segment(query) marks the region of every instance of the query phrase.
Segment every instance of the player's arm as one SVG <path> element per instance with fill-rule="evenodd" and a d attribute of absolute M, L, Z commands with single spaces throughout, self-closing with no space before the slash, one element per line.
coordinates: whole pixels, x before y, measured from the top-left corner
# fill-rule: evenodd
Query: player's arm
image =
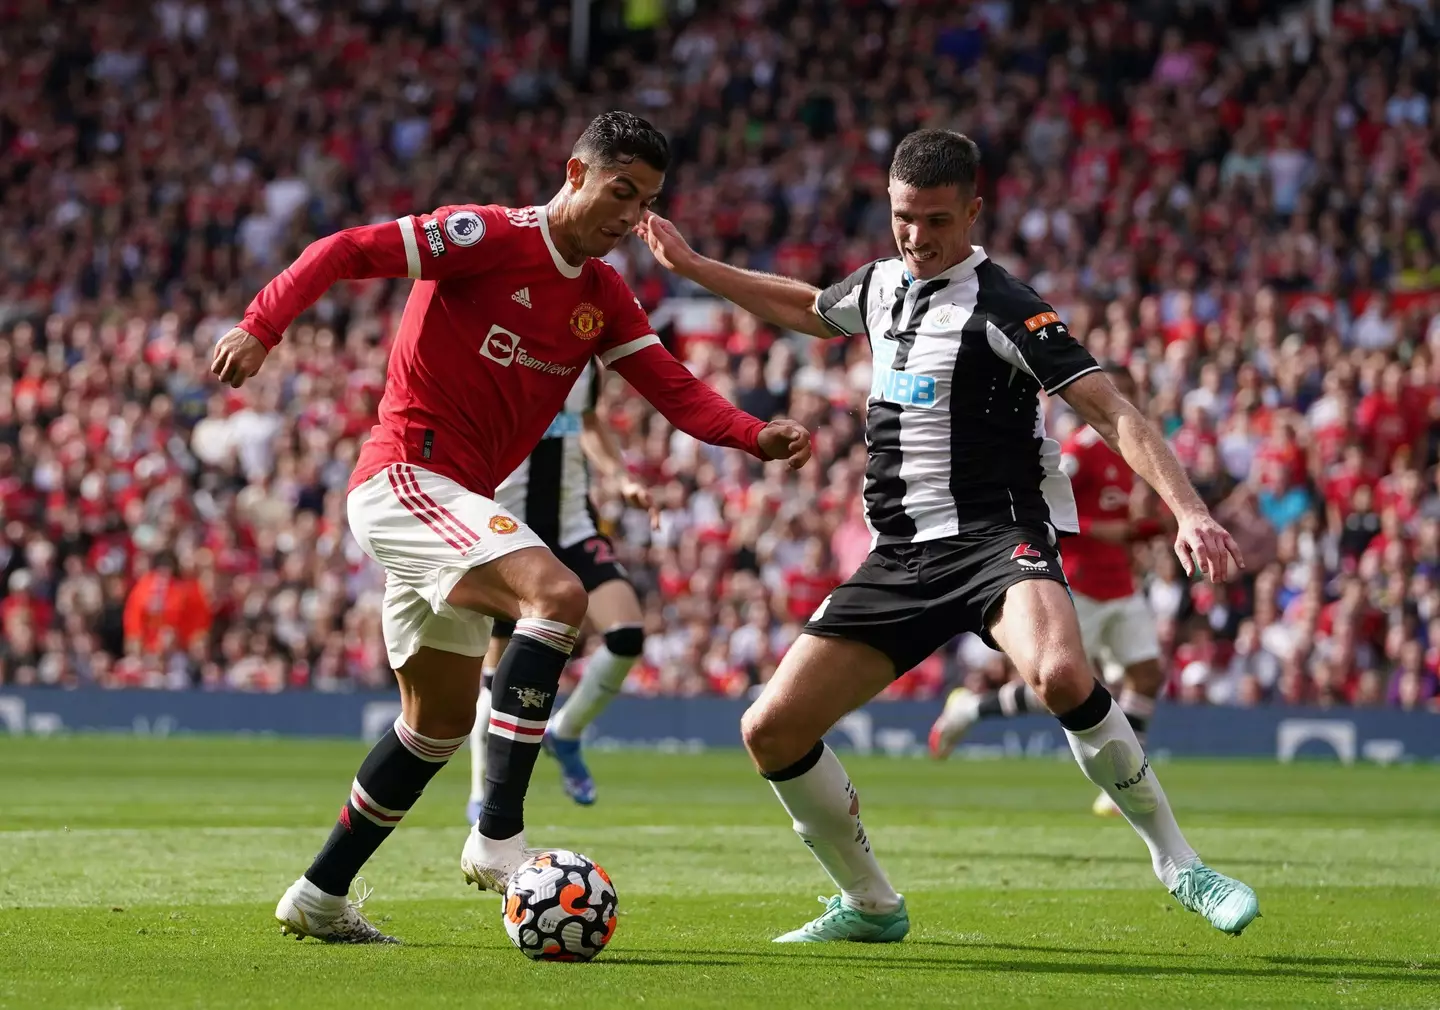
<path fill-rule="evenodd" d="M 762 460 L 786 459 L 792 469 L 800 469 L 811 456 L 810 433 L 796 421 L 781 418 L 767 423 L 735 407 L 694 375 L 662 346 L 657 335 L 651 334 L 614 347 L 600 356 L 602 361 L 623 376 L 635 389 L 678 429 L 707 444 L 740 449 Z"/>
<path fill-rule="evenodd" d="M 1186 575 L 1194 573 L 1193 553 L 1201 571 L 1215 581 L 1227 579 L 1231 557 L 1240 568 L 1245 564 L 1232 538 L 1214 519 L 1161 435 L 1134 405 L 1124 398 L 1088 351 L 1076 341 L 1053 308 L 1029 288 L 1007 276 L 990 289 L 981 288 L 976 310 L 985 312 L 987 338 L 993 353 L 1033 376 L 1048 395 L 1059 395 L 1158 493 L 1180 522 L 1175 548 Z"/>
<path fill-rule="evenodd" d="M 1213 518 L 1163 437 L 1134 405 L 1123 397 L 1105 373 L 1096 371 L 1075 379 L 1061 393 L 1064 399 L 1156 491 L 1178 519 L 1176 550 L 1188 575 L 1193 572 L 1191 555 L 1198 559 L 1200 570 L 1216 582 L 1229 577 L 1229 563 L 1232 557 L 1239 568 L 1245 567 L 1242 555 L 1230 534 Z"/>
<path fill-rule="evenodd" d="M 614 368 L 676 428 L 707 444 L 741 449 L 762 460 L 786 459 L 792 469 L 799 469 L 811 457 L 810 433 L 796 421 L 781 418 L 767 423 L 735 407 L 694 375 L 663 347 L 640 303 L 609 265 L 600 264 L 610 322 L 595 354 L 603 365 Z"/>
<path fill-rule="evenodd" d="M 860 273 L 868 277 L 868 267 L 830 289 L 822 291 L 804 282 L 776 275 L 737 268 L 696 253 L 670 221 L 650 212 L 635 228 L 636 234 L 643 238 L 661 265 L 772 324 L 794 331 L 821 337 L 831 337 L 864 331 L 864 319 L 859 310 L 864 288 Z"/>
<path fill-rule="evenodd" d="M 629 506 L 650 511 L 653 523 L 658 523 L 659 513 L 649 489 L 630 475 L 619 446 L 610 428 L 600 417 L 593 405 L 583 412 L 580 445 L 586 460 L 602 480 L 613 485 L 622 500 Z M 599 388 L 598 376 L 594 387 Z"/>
<path fill-rule="evenodd" d="M 292 264 L 255 295 L 239 325 L 223 336 L 216 346 L 211 372 L 235 388 L 257 373 L 269 351 L 279 343 L 290 324 L 340 279 L 404 278 L 432 280 L 481 272 L 496 260 L 498 241 L 481 242 L 501 222 L 494 208 L 444 207 L 425 215 L 407 215 L 394 221 L 345 229 L 312 242 Z"/>

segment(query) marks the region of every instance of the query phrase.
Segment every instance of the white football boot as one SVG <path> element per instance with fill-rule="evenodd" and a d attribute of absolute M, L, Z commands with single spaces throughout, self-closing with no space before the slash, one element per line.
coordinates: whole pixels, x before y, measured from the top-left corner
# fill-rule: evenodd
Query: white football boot
<path fill-rule="evenodd" d="M 285 893 L 276 908 L 275 917 L 281 924 L 281 934 L 295 935 L 297 940 L 309 936 L 331 943 L 401 943 L 398 939 L 383 933 L 365 918 L 360 909 L 373 891 L 359 878 L 355 878 L 356 898 L 326 894 L 302 875 Z"/>
<path fill-rule="evenodd" d="M 1092 811 L 1096 816 L 1107 817 L 1124 817 L 1123 813 L 1117 804 L 1107 793 L 1101 792 L 1092 804 Z"/>
<path fill-rule="evenodd" d="M 511 876 L 523 863 L 543 850 L 526 848 L 523 831 L 506 840 L 494 840 L 481 835 L 477 826 L 469 832 L 463 848 L 460 863 L 466 882 L 479 888 L 504 894 Z"/>
<path fill-rule="evenodd" d="M 928 747 L 931 758 L 942 760 L 949 756 L 975 723 L 979 721 L 979 706 L 980 696 L 962 686 L 952 690 L 948 696 L 941 714 L 932 726 L 928 740 Z"/>

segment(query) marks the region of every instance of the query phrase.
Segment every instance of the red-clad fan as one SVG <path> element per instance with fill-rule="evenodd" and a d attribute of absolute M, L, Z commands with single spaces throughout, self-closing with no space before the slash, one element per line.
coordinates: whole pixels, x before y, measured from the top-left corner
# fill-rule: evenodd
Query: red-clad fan
<path fill-rule="evenodd" d="M 460 858 L 468 882 L 503 892 L 511 872 L 529 856 L 523 833 L 523 802 L 561 675 L 586 614 L 584 586 L 524 523 L 493 501 L 496 486 L 532 452 L 592 357 L 615 369 L 680 429 L 703 441 L 802 466 L 810 452 L 808 433 L 794 421 L 764 422 L 738 410 L 694 377 L 662 347 L 641 306 L 613 269 L 600 260 L 636 225 L 660 191 L 669 158 L 668 143 L 648 122 L 626 113 L 609 113 L 594 119 L 574 147 L 562 189 L 545 207 L 453 206 L 337 233 L 314 243 L 254 299 L 241 323 L 217 344 L 212 371 L 235 387 L 256 373 L 289 325 L 339 279 L 408 278 L 415 280 L 391 352 L 378 422 L 358 457 L 347 500 L 350 531 L 387 576 L 382 622 L 387 651 L 400 683 L 403 712 L 363 763 L 330 838 L 311 866 L 282 897 L 275 914 L 288 932 L 350 942 L 390 942 L 345 898 L 356 873 L 413 804 L 430 779 L 470 736 L 493 618 L 517 622 L 493 681 L 484 808 Z"/>
<path fill-rule="evenodd" d="M 1064 540 L 1061 562 L 1071 590 L 1086 650 L 1109 679 L 1124 679 L 1119 703 L 1142 743 L 1164 680 L 1155 620 L 1136 587 L 1131 560 L 1131 543 L 1160 534 L 1162 525 L 1154 519 L 1132 520 L 1131 501 L 1137 478 L 1130 466 L 1088 425 L 1074 432 L 1062 446 L 1062 468 L 1069 475 L 1079 518 L 1079 534 Z M 952 693 L 929 735 L 932 755 L 943 758 L 977 720 L 1046 711 L 1022 681 L 1016 680 L 984 696 L 961 687 Z M 1105 366 L 1122 395 L 1134 402 L 1138 393 L 1129 371 L 1119 365 Z M 1103 791 L 1092 807 L 1098 815 L 1119 815 L 1119 811 Z"/>

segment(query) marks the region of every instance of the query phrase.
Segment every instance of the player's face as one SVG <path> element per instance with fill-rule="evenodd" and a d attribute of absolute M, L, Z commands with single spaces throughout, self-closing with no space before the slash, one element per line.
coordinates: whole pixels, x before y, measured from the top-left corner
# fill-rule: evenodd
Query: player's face
<path fill-rule="evenodd" d="M 954 185 L 922 189 L 891 179 L 889 188 L 892 216 L 892 228 L 898 249 L 907 267 L 916 279 L 925 279 L 934 277 L 965 259 L 971 253 L 969 235 L 981 207 L 982 200 Z"/>
<path fill-rule="evenodd" d="M 595 257 L 605 256 L 625 237 L 651 207 L 662 188 L 665 175 L 640 160 L 612 166 L 589 167 L 572 158 L 570 178 L 581 177 L 577 197 L 577 233 L 575 237 L 585 255 Z"/>

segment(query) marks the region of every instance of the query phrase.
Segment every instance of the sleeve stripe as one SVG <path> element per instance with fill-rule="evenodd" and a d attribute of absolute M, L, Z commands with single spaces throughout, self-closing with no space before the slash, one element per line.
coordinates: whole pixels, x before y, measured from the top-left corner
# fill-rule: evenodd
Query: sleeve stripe
<path fill-rule="evenodd" d="M 1045 390 L 1048 395 L 1053 395 L 1083 376 L 1102 369 L 1099 363 L 1086 367 L 1060 382 Z"/>
<path fill-rule="evenodd" d="M 618 360 L 635 353 L 647 347 L 661 344 L 660 338 L 652 333 L 612 348 L 599 356 L 600 360 L 604 365 L 609 366 Z"/>
<path fill-rule="evenodd" d="M 813 308 L 816 314 L 827 327 L 838 336 L 847 336 L 847 332 L 828 317 L 825 312 L 820 306 L 820 302 L 823 291 L 817 293 L 814 301 Z"/>
<path fill-rule="evenodd" d="M 413 217 L 408 215 L 397 219 L 406 255 L 408 277 L 412 279 L 421 279 L 421 264 Z"/>

